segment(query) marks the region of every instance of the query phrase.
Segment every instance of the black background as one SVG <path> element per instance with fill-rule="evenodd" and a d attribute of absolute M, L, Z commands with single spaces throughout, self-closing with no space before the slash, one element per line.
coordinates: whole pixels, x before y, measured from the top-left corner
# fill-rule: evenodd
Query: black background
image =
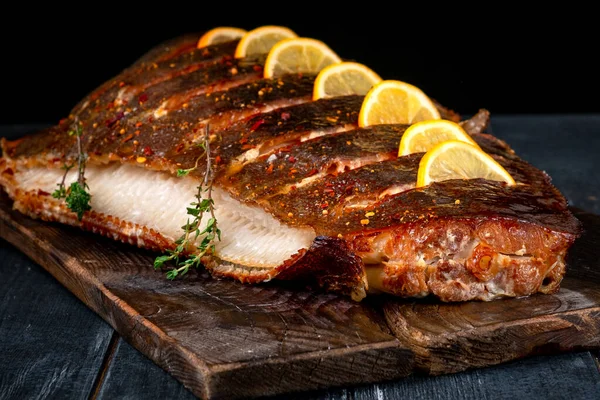
<path fill-rule="evenodd" d="M 218 3 L 208 6 L 161 2 L 151 6 L 148 2 L 136 11 L 124 10 L 122 5 L 89 3 L 87 12 L 81 8 L 45 9 L 26 4 L 6 15 L 2 30 L 3 106 L 0 123 L 53 123 L 65 116 L 78 100 L 104 81 L 112 77 L 157 43 L 184 33 L 197 32 L 224 25 L 250 29 L 267 24 L 286 25 L 301 36 L 317 38 L 325 42 L 343 58 L 356 60 L 369 66 L 386 79 L 400 79 L 419 86 L 425 93 L 461 113 L 471 113 L 480 108 L 487 108 L 493 113 L 586 113 L 599 111 L 596 55 L 598 34 L 593 21 L 589 21 L 592 11 L 584 9 L 552 9 L 524 11 L 515 5 L 496 8 L 490 4 L 473 4 L 463 10 L 451 6 L 446 9 L 421 2 L 422 10 L 405 9 L 405 3 L 321 3 L 278 3 L 274 6 L 263 3 Z"/>

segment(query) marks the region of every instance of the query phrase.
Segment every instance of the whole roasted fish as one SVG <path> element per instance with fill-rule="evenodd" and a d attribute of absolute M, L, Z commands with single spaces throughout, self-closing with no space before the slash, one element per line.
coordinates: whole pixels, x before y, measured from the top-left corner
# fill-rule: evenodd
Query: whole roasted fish
<path fill-rule="evenodd" d="M 557 291 L 565 273 L 565 253 L 580 233 L 580 223 L 567 209 L 567 202 L 546 174 L 520 159 L 507 144 L 484 132 L 490 115 L 484 109 L 469 120 L 460 121 L 459 116 L 439 105 L 441 117 L 459 122 L 472 138 L 513 176 L 518 185 L 480 179 L 444 181 L 416 189 L 415 185 L 421 153 L 397 157 L 398 144 L 407 125 L 384 125 L 358 129 L 357 118 L 364 97 L 355 95 L 312 101 L 314 75 L 289 75 L 276 79 L 263 79 L 264 56 L 233 59 L 236 41 L 196 49 L 198 36 L 189 35 L 160 45 L 82 100 L 63 121 L 50 129 L 13 141 L 2 140 L 3 156 L 0 160 L 0 183 L 14 201 L 14 208 L 33 217 L 69 224 L 131 244 L 161 252 L 173 249 L 189 216 L 185 210 L 196 200 L 197 188 L 209 168 L 214 169 L 212 195 L 215 216 L 222 234 L 213 251 L 205 254 L 201 261 L 214 275 L 252 284 L 277 279 L 309 281 L 360 300 L 368 293 L 384 292 L 407 297 L 420 297 L 433 294 L 443 301 L 485 300 Z M 63 201 L 51 195 L 64 178 L 65 188 L 77 179 L 77 167 L 65 172 L 64 165 L 74 165 L 83 150 L 86 155 L 85 180 L 91 194 L 91 208 L 79 218 Z M 199 162 L 207 146 L 201 145 L 208 126 L 209 163 Z M 187 176 L 177 177 L 178 170 L 189 170 Z M 68 135 L 75 125 L 81 135 Z"/>

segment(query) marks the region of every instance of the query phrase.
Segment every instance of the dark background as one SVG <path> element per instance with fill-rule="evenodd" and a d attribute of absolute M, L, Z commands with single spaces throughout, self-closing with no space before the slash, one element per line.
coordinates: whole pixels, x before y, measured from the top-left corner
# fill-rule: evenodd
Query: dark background
<path fill-rule="evenodd" d="M 211 6 L 190 6 L 164 2 L 151 6 L 147 3 L 136 11 L 125 11 L 121 5 L 89 3 L 90 10 L 50 7 L 46 10 L 25 4 L 11 14 L 5 15 L 6 23 L 2 26 L 3 110 L 0 114 L 0 124 L 36 122 L 54 123 L 66 115 L 79 99 L 126 67 L 154 45 L 183 33 L 200 32 L 221 25 L 236 26 L 248 29 L 267 24 L 286 25 L 302 36 L 318 38 L 326 43 L 342 57 L 367 64 L 385 79 L 399 79 L 417 85 L 431 97 L 463 114 L 475 112 L 479 108 L 488 108 L 493 114 L 508 113 L 587 113 L 600 111 L 598 96 L 596 23 L 587 20 L 592 11 L 583 9 L 553 9 L 524 11 L 517 7 L 476 4 L 463 10 L 451 7 L 447 10 L 425 4 L 421 10 L 407 10 L 401 5 L 386 7 L 377 3 L 322 3 L 346 14 L 326 13 L 319 4 L 283 3 L 273 7 L 263 3 L 216 3 Z"/>

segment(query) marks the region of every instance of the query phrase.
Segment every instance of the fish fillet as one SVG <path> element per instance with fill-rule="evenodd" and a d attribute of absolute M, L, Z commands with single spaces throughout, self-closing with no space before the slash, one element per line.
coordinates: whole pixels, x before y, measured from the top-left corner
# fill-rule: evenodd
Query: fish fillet
<path fill-rule="evenodd" d="M 194 199 L 206 169 L 203 162 L 186 177 L 176 177 L 177 170 L 193 167 L 202 155 L 201 144 L 206 126 L 210 129 L 211 158 L 215 163 L 214 189 L 215 215 L 222 233 L 213 253 L 203 256 L 203 264 L 214 275 L 254 284 L 275 279 L 304 281 L 360 300 L 370 293 L 386 293 L 403 297 L 435 296 L 443 301 L 484 300 L 556 292 L 564 275 L 566 252 L 582 231 L 579 221 L 568 211 L 567 202 L 546 174 L 519 158 L 507 144 L 485 132 L 490 116 L 486 109 L 467 120 L 436 103 L 443 118 L 459 122 L 477 143 L 514 177 L 516 186 L 480 179 L 443 181 L 417 190 L 415 185 L 421 153 L 397 157 L 397 149 L 406 125 L 383 125 L 359 129 L 356 122 L 364 96 L 352 95 L 312 101 L 313 76 L 292 74 L 276 79 L 262 79 L 264 56 L 233 59 L 236 41 L 196 49 L 197 36 L 189 35 L 159 45 L 80 101 L 65 120 L 50 128 L 14 141 L 1 140 L 0 183 L 14 202 L 14 208 L 34 218 L 68 224 L 157 252 L 173 249 L 187 219 L 186 208 Z M 82 145 L 88 156 L 86 171 L 92 207 L 80 220 L 65 204 L 50 195 L 64 176 L 62 167 L 77 157 L 76 139 L 67 134 L 76 119 L 83 125 Z M 77 179 L 75 171 L 66 174 L 67 185 Z"/>

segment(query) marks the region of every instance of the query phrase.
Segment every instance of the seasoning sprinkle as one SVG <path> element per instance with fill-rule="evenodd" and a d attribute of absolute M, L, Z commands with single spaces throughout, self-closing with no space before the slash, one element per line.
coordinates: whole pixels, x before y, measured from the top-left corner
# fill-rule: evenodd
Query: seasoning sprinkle
<path fill-rule="evenodd" d="M 373 212 L 367 212 L 365 215 L 366 218 L 374 216 L 376 214 Z"/>
<path fill-rule="evenodd" d="M 140 156 L 136 158 L 136 160 L 138 163 L 142 163 L 146 162 L 146 158 L 141 156 Z"/>
<path fill-rule="evenodd" d="M 360 222 L 362 225 L 368 225 L 370 221 L 368 220 L 370 219 L 361 219 Z"/>

